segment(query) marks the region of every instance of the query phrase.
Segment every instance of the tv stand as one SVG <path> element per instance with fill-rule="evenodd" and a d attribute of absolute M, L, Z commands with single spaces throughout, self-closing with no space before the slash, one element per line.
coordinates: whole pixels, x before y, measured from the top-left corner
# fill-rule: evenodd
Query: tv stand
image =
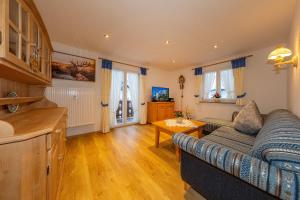
<path fill-rule="evenodd" d="M 174 113 L 175 109 L 175 102 L 148 102 L 147 105 L 147 122 L 150 123 L 157 121 L 173 118 L 175 117 Z"/>

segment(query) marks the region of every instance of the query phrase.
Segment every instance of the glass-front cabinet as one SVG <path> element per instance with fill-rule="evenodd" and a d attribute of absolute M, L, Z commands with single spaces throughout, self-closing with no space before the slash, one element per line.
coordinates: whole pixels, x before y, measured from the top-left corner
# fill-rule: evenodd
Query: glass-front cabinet
<path fill-rule="evenodd" d="M 51 58 L 52 48 L 47 31 L 39 13 L 34 4 L 33 0 L 0 0 L 0 70 L 6 70 L 11 72 L 11 70 L 15 69 L 16 73 L 23 73 L 23 78 L 19 81 L 27 82 L 31 84 L 40 84 L 45 85 L 51 83 Z M 20 75 L 15 77 L 21 77 Z"/>

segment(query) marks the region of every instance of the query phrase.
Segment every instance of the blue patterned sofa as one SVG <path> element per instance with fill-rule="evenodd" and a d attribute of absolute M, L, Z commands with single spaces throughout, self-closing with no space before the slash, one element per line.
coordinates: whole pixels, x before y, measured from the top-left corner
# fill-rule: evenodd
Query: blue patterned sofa
<path fill-rule="evenodd" d="M 231 127 L 224 126 L 216 130 L 210 134 L 200 139 L 187 135 L 179 133 L 173 136 L 173 142 L 182 149 L 181 160 L 181 175 L 183 180 L 207 199 L 300 199 L 300 119 L 286 110 L 275 110 L 266 116 L 263 128 L 259 132 L 256 137 L 247 135 L 238 131 Z"/>

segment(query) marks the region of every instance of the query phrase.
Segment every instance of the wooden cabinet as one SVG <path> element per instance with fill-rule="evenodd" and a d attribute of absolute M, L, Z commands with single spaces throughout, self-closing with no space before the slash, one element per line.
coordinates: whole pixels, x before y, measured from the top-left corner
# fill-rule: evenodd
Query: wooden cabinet
<path fill-rule="evenodd" d="M 0 69 L 1 71 L 0 76 L 13 80 L 32 84 L 47 85 L 51 83 L 51 74 L 50 67 L 52 47 L 50 41 L 47 31 L 38 11 L 32 0 L 0 0 Z"/>
<path fill-rule="evenodd" d="M 23 119 L 26 114 L 20 114 L 20 116 L 7 120 L 14 125 L 17 123 L 16 130 L 17 135 L 8 138 L 0 138 L 0 200 L 4 199 L 15 200 L 23 199 L 24 200 L 30 200 L 34 199 L 41 200 L 55 200 L 62 176 L 64 159 L 66 150 L 65 141 L 66 143 L 66 115 L 61 115 L 61 111 L 65 112 L 64 110 L 52 111 L 48 109 L 42 111 L 30 112 L 35 114 L 36 116 L 29 115 L 27 119 Z M 49 133 L 36 136 L 37 132 L 47 130 L 53 125 L 53 131 Z M 45 129 L 40 129 L 40 127 L 45 127 Z M 60 115 L 59 119 L 55 117 Z M 12 137 L 16 139 L 11 140 Z M 23 121 L 19 120 L 20 117 Z M 23 130 L 26 134 L 22 133 Z"/>
<path fill-rule="evenodd" d="M 153 121 L 158 121 L 167 119 L 174 118 L 174 114 L 175 104 L 174 102 L 148 102 L 147 105 L 147 122 L 150 123 L 155 122 Z"/>

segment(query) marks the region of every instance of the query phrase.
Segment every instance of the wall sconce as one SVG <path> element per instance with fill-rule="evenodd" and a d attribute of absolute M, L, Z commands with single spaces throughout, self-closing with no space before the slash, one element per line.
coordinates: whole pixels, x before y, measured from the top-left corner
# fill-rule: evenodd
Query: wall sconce
<path fill-rule="evenodd" d="M 292 55 L 292 51 L 290 49 L 282 47 L 278 47 L 269 54 L 268 59 L 270 62 L 271 60 L 274 65 L 274 69 L 278 74 L 281 69 L 285 69 L 290 65 L 294 67 L 297 67 L 298 63 L 298 58 L 296 55 L 294 56 L 289 60 L 285 60 L 286 57 L 290 57 Z"/>

